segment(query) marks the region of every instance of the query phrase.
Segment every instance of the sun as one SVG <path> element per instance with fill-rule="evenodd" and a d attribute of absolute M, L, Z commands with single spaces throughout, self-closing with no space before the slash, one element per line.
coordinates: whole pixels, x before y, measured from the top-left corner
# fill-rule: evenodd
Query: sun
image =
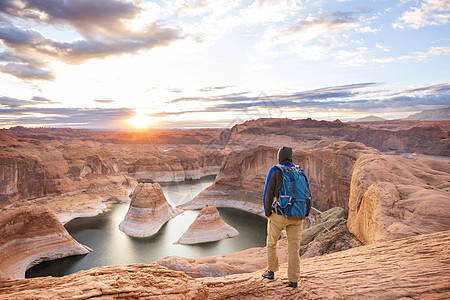
<path fill-rule="evenodd" d="M 134 127 L 140 129 L 144 129 L 148 127 L 155 122 L 154 121 L 154 120 L 146 114 L 144 113 L 135 113 L 137 114 L 127 120 L 127 122 L 131 124 Z"/>

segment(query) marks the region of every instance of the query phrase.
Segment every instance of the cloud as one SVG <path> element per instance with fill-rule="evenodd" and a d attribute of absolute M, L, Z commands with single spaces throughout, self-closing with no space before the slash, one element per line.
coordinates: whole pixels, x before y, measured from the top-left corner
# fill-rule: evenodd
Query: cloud
<path fill-rule="evenodd" d="M 330 13 L 319 12 L 306 14 L 301 9 L 293 22 L 288 22 L 281 24 L 277 24 L 267 28 L 262 41 L 255 48 L 261 55 L 276 57 L 280 55 L 292 54 L 307 60 L 319 60 L 328 57 L 335 57 L 334 49 L 343 47 L 355 42 L 348 37 L 352 34 L 374 33 L 378 30 L 370 27 L 370 20 L 364 17 L 365 11 L 351 11 L 347 12 L 337 11 Z"/>
<path fill-rule="evenodd" d="M 349 116 L 353 114 L 384 113 L 393 113 L 399 117 L 403 112 L 405 118 L 409 113 L 422 110 L 443 108 L 448 106 L 450 99 L 450 82 L 421 86 L 416 86 L 405 89 L 378 89 L 383 84 L 374 82 L 368 82 L 322 88 L 283 94 L 266 95 L 261 92 L 257 97 L 248 92 L 230 94 L 208 97 L 180 98 L 168 102 L 166 108 L 175 103 L 181 104 L 178 109 L 149 113 L 149 117 L 162 118 L 168 118 L 163 123 L 170 127 L 190 126 L 197 127 L 223 127 L 225 123 L 229 125 L 230 120 L 237 118 L 243 121 L 252 118 L 292 115 L 305 117 L 312 113 L 322 119 L 328 115 L 339 116 Z M 106 129 L 123 129 L 123 121 L 135 115 L 135 110 L 131 108 L 95 108 L 89 109 L 83 108 L 39 107 L 35 104 L 45 104 L 53 101 L 40 97 L 34 97 L 30 100 L 23 100 L 6 97 L 0 97 L 0 126 L 11 126 L 22 125 L 72 127 Z M 189 102 L 201 102 L 201 109 L 185 109 L 185 107 L 194 107 Z M 185 118 L 175 118 L 183 120 L 179 124 L 174 117 L 187 114 L 190 118 L 187 122 Z M 218 122 L 210 121 L 213 115 L 218 117 Z"/>
<path fill-rule="evenodd" d="M 124 129 L 121 123 L 124 120 L 131 117 L 135 114 L 134 110 L 129 108 L 108 108 L 110 109 L 98 108 L 89 109 L 83 108 L 50 108 L 28 107 L 11 107 L 6 109 L 0 108 L 0 125 L 10 127 L 20 125 L 48 126 L 67 127 L 74 127 L 98 129 Z M 0 97 L 0 103 L 4 97 Z"/>
<path fill-rule="evenodd" d="M 109 99 L 96 99 L 93 101 L 100 103 L 107 103 L 107 104 L 116 102 L 115 100 Z"/>
<path fill-rule="evenodd" d="M 150 19 L 143 25 L 134 24 L 144 15 L 149 15 L 143 3 L 139 2 L 120 0 L 115 1 L 103 0 L 90 1 L 80 0 L 65 1 L 59 0 L 48 1 L 36 0 L 6 0 L 0 6 L 0 39 L 6 49 L 0 57 L 1 71 L 23 79 L 32 80 L 36 79 L 47 80 L 55 80 L 55 75 L 49 67 L 52 60 L 57 60 L 72 64 L 79 64 L 91 59 L 102 58 L 113 55 L 133 54 L 156 47 L 166 46 L 182 37 L 181 29 L 167 26 L 156 19 Z M 33 26 L 33 24 L 51 25 L 73 29 L 80 34 L 80 38 L 69 42 L 56 40 L 47 37 L 35 29 L 19 27 L 17 23 Z"/>
<path fill-rule="evenodd" d="M 444 25 L 448 23 L 450 19 L 450 2 L 446 0 L 424 0 L 420 5 L 416 7 L 412 7 L 411 10 L 407 11 L 399 18 L 397 22 L 392 25 L 394 28 L 398 28 L 403 29 L 409 27 L 415 29 L 419 29 L 426 26 L 437 25 Z"/>
<path fill-rule="evenodd" d="M 222 90 L 227 88 L 234 87 L 234 85 L 230 85 L 232 86 L 220 86 L 210 87 L 206 87 L 199 89 L 198 90 L 198 91 L 203 92 L 208 92 L 216 90 Z"/>
<path fill-rule="evenodd" d="M 345 111 L 361 112 L 372 111 L 383 112 L 383 110 L 394 110 L 407 111 L 419 107 L 424 107 L 424 109 L 447 106 L 450 100 L 449 92 L 450 90 L 450 83 L 444 83 L 411 88 L 400 90 L 366 90 L 380 85 L 380 83 L 370 82 L 323 88 L 313 90 L 303 91 L 288 94 L 266 95 L 254 97 L 246 93 L 235 94 L 207 97 L 183 98 L 172 100 L 171 103 L 188 102 L 193 101 L 195 102 L 200 101 L 206 104 L 204 109 L 199 111 L 206 113 L 228 113 L 232 112 L 237 113 L 241 112 L 251 116 L 250 110 L 255 109 L 261 111 L 260 108 L 271 110 L 275 108 L 281 111 L 286 111 L 293 112 L 297 110 L 303 112 L 307 110 L 316 111 Z M 192 113 L 192 111 L 183 111 L 178 114 Z"/>
<path fill-rule="evenodd" d="M 42 104 L 57 104 L 59 103 L 43 97 L 35 96 L 30 100 L 25 100 L 8 97 L 4 96 L 0 97 L 0 105 L 5 107 L 14 108 L 22 107 L 27 106 L 32 106 Z"/>

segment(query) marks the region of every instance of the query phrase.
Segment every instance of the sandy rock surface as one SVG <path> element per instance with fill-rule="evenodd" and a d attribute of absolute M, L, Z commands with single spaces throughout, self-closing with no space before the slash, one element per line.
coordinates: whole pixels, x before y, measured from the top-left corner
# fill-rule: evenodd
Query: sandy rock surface
<path fill-rule="evenodd" d="M 216 207 L 207 205 L 201 210 L 194 221 L 189 227 L 186 231 L 174 244 L 194 244 L 217 241 L 227 238 L 230 238 L 238 235 L 239 234 L 237 230 L 231 226 L 225 223 L 220 217 L 219 212 Z"/>
<path fill-rule="evenodd" d="M 430 233 L 450 229 L 450 164 L 435 160 L 423 158 L 411 160 L 397 156 L 377 155 L 364 155 L 359 158 L 355 165 L 352 177 L 349 204 L 349 211 L 348 226 L 351 232 L 355 234 L 359 240 L 367 244 L 414 235 Z"/>
<path fill-rule="evenodd" d="M 383 299 L 448 299 L 450 295 L 450 267 L 447 260 L 450 255 L 450 231 L 412 237 L 355 248 L 332 254 L 301 260 L 301 278 L 297 289 L 287 288 L 286 264 L 282 264 L 273 282 L 261 277 L 262 270 L 247 274 L 238 274 L 222 277 L 211 277 L 195 279 L 181 272 L 173 271 L 157 265 L 135 265 L 102 267 L 76 273 L 59 278 L 49 277 L 4 281 L 0 281 L 0 295 L 2 299 L 57 299 L 70 298 L 74 299 L 105 298 L 175 299 L 253 299 L 260 298 L 283 299 L 364 299 L 376 298 Z"/>
<path fill-rule="evenodd" d="M 161 227 L 169 220 L 183 212 L 183 210 L 177 208 L 173 208 L 167 201 L 161 187 L 158 183 L 139 183 L 132 197 L 129 209 L 124 219 L 119 226 L 120 230 L 131 236 L 138 237 L 147 237 L 153 235 L 158 232 Z"/>
<path fill-rule="evenodd" d="M 27 269 L 41 262 L 65 257 L 69 256 L 86 254 L 92 251 L 92 250 L 73 239 L 51 211 L 45 208 L 37 206 L 12 208 L 0 212 L 0 279 L 11 278 L 23 278 Z"/>

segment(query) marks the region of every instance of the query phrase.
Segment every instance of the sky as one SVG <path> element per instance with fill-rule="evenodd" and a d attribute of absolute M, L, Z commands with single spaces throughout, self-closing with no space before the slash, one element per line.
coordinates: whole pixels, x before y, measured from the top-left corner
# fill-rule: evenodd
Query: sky
<path fill-rule="evenodd" d="M 132 130 L 142 128 L 226 128 L 249 119 L 270 117 L 349 121 L 370 115 L 391 119 L 405 118 L 410 114 L 431 109 L 440 109 L 450 106 L 450 0 L 390 0 L 280 1 L 200 0 L 196 1 L 88 0 L 1 0 L 0 5 L 0 129 L 19 125 L 33 127 L 64 127 L 121 130 Z"/>

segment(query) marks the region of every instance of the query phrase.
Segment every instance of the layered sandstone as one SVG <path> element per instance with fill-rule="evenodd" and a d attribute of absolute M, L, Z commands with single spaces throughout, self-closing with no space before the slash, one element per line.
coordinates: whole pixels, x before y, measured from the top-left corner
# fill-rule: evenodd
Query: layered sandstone
<path fill-rule="evenodd" d="M 0 279 L 17 278 L 24 278 L 27 269 L 44 261 L 52 260 L 74 255 L 79 255 L 86 254 L 93 251 L 85 246 L 80 244 L 72 238 L 52 212 L 45 208 L 37 206 L 30 207 L 10 208 L 0 212 Z"/>
<path fill-rule="evenodd" d="M 450 156 L 450 142 L 449 127 L 450 121 L 418 121 L 414 122 L 408 121 L 396 121 L 378 122 L 374 125 L 365 123 L 358 124 L 352 123 L 343 123 L 338 120 L 331 122 L 308 119 L 300 120 L 267 118 L 247 121 L 241 124 L 237 124 L 221 133 L 221 139 L 228 149 L 243 149 L 263 145 L 270 146 L 278 148 L 287 144 L 295 148 L 321 148 L 338 141 L 359 142 L 384 152 L 421 153 L 433 155 Z"/>
<path fill-rule="evenodd" d="M 367 244 L 409 236 L 429 233 L 450 229 L 450 175 L 450 165 L 437 160 L 422 158 L 412 160 L 396 156 L 376 155 L 363 155 L 356 162 L 352 176 L 349 203 L 349 211 L 348 226 L 351 232 L 355 234 L 357 238 Z"/>
<path fill-rule="evenodd" d="M 223 159 L 227 152 L 214 149 L 206 149 L 201 147 L 182 145 L 167 151 L 162 151 L 147 145 L 104 145 L 112 154 L 112 158 L 119 172 L 130 175 L 139 180 L 150 180 L 156 182 L 172 182 L 196 179 L 206 176 L 213 175 L 217 175 Z"/>
<path fill-rule="evenodd" d="M 192 200 L 181 207 L 188 209 L 198 209 L 207 204 L 220 207 L 232 207 L 258 214 L 263 215 L 264 211 L 262 197 L 266 177 L 269 169 L 278 163 L 277 155 L 278 149 L 272 147 L 261 146 L 246 150 L 234 150 L 225 158 L 214 184 L 203 191 Z M 328 209 L 335 206 L 348 208 L 348 198 L 350 194 L 350 183 L 354 164 L 360 155 L 367 154 L 381 154 L 377 150 L 367 147 L 360 143 L 342 142 L 337 142 L 326 147 L 312 150 L 294 150 L 294 162 L 304 169 L 309 177 L 311 184 L 314 206 L 321 209 Z"/>
<path fill-rule="evenodd" d="M 184 211 L 177 208 L 173 208 L 167 201 L 161 187 L 158 183 L 139 183 L 132 197 L 129 209 L 124 219 L 119 225 L 119 229 L 128 235 L 136 237 L 147 237 L 153 235 L 158 232 L 163 225 L 172 218 Z"/>
<path fill-rule="evenodd" d="M 237 230 L 231 226 L 225 223 L 220 217 L 219 212 L 216 207 L 206 205 L 199 213 L 193 223 L 189 227 L 185 233 L 174 243 L 177 244 L 195 244 L 202 243 L 211 242 L 233 237 L 239 234 Z"/>
<path fill-rule="evenodd" d="M 3 299 L 21 299 L 37 297 L 56 299 L 68 298 L 85 299 L 91 297 L 157 299 L 229 299 L 258 298 L 285 299 L 358 299 L 376 298 L 381 299 L 446 299 L 450 297 L 450 267 L 447 260 L 450 255 L 450 231 L 418 236 L 356 248 L 328 255 L 301 260 L 301 274 L 298 289 L 286 288 L 287 276 L 286 264 L 281 265 L 274 281 L 269 281 L 261 277 L 262 270 L 246 274 L 239 274 L 222 277 L 210 277 L 195 279 L 181 272 L 173 271 L 160 266 L 138 264 L 134 265 L 101 267 L 79 272 L 59 278 L 48 277 L 7 281 L 0 281 L 0 294 Z"/>

